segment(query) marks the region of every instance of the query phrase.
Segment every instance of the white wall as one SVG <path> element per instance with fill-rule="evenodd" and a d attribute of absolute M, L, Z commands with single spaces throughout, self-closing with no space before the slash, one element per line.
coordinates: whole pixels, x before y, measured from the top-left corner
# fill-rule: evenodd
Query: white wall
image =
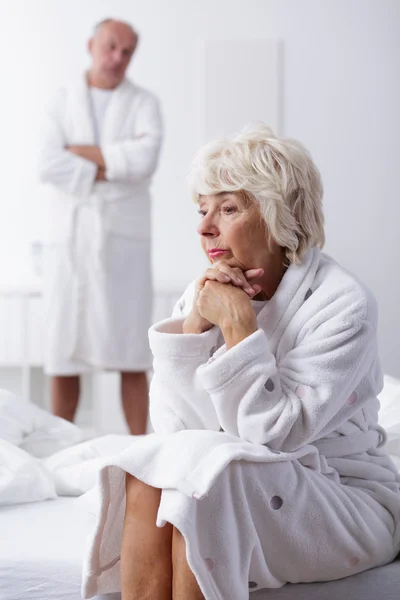
<path fill-rule="evenodd" d="M 0 202 L 0 272 L 3 276 L 17 268 L 27 272 L 29 257 L 29 241 L 40 236 L 42 219 L 39 187 L 36 182 L 35 159 L 40 111 L 46 99 L 55 87 L 80 72 L 88 63 L 85 44 L 93 23 L 107 16 L 121 17 L 133 22 L 142 34 L 141 44 L 131 69 L 132 78 L 157 92 L 162 100 L 166 123 L 166 137 L 161 164 L 154 185 L 154 271 L 157 288 L 182 287 L 202 269 L 204 264 L 194 230 L 198 218 L 186 191 L 185 178 L 190 160 L 198 145 L 199 135 L 197 46 L 202 38 L 235 39 L 281 38 L 284 48 L 283 132 L 302 140 L 311 150 L 324 178 L 327 227 L 327 250 L 368 284 L 378 298 L 381 312 L 380 334 L 383 363 L 387 372 L 400 376 L 400 252 L 398 238 L 400 219 L 398 174 L 400 157 L 400 24 L 400 2 L 396 0 L 213 0 L 84 0 L 3 0 L 0 5 L 2 73 L 0 127 L 2 138 L 2 192 Z"/>

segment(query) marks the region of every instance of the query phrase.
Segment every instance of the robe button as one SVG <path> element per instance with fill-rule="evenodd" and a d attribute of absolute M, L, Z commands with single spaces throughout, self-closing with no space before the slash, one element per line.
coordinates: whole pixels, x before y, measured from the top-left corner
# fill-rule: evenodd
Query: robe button
<path fill-rule="evenodd" d="M 273 510 L 279 510 L 283 505 L 283 501 L 281 497 L 277 496 L 274 496 L 271 498 L 270 505 Z"/>
<path fill-rule="evenodd" d="M 273 380 L 270 378 L 269 378 L 264 385 L 265 389 L 269 392 L 272 392 L 275 388 L 275 386 Z"/>
<path fill-rule="evenodd" d="M 258 585 L 256 582 L 252 581 L 251 580 L 248 584 L 249 589 L 253 589 L 259 586 Z"/>

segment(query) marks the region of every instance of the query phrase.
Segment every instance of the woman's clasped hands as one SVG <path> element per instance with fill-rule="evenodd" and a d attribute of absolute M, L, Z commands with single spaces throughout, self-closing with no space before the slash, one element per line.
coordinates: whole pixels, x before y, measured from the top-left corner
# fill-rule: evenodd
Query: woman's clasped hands
<path fill-rule="evenodd" d="M 214 325 L 220 327 L 228 347 L 234 345 L 257 329 L 256 317 L 250 300 L 262 290 L 258 284 L 251 282 L 262 276 L 264 272 L 261 268 L 244 271 L 237 267 L 232 267 L 224 261 L 219 261 L 210 268 L 196 282 L 195 292 L 192 311 L 185 320 L 183 327 L 183 333 L 202 333 L 208 330 Z"/>

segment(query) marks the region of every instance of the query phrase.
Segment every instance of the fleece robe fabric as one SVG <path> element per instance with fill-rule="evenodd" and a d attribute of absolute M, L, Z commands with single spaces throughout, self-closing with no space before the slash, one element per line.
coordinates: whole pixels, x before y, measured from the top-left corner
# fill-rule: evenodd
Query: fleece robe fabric
<path fill-rule="evenodd" d="M 88 540 L 82 592 L 84 597 L 120 590 L 119 559 L 125 502 L 124 479 L 126 471 L 150 485 L 163 490 L 156 523 L 161 527 L 168 521 L 180 530 L 186 540 L 188 561 L 207 600 L 245 600 L 251 591 L 292 583 L 334 580 L 392 561 L 400 548 L 400 476 L 383 449 L 385 434 L 377 422 L 382 376 L 377 350 L 377 306 L 370 292 L 334 261 L 316 249 L 310 249 L 302 264 L 289 266 L 275 294 L 257 314 L 258 331 L 227 351 L 219 327 L 198 335 L 182 334 L 182 324 L 193 303 L 194 285 L 190 286 L 175 308 L 172 318 L 152 326 L 149 336 L 155 362 L 150 405 L 155 434 L 137 438 L 102 471 L 100 479 L 100 508 L 92 537 Z"/>

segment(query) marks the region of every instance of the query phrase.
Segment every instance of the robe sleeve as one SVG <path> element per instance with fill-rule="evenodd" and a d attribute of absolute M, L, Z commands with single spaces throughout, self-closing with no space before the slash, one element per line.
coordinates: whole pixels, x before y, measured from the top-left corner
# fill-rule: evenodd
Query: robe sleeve
<path fill-rule="evenodd" d="M 380 391 L 381 381 L 381 372 L 377 355 L 376 324 L 367 316 L 370 312 L 364 300 L 339 297 L 332 301 L 310 319 L 305 336 L 277 362 L 269 347 L 269 343 L 265 332 L 260 329 L 229 350 L 220 349 L 214 359 L 199 368 L 199 375 L 203 385 L 212 398 L 221 425 L 225 431 L 257 444 L 265 444 L 278 451 L 293 451 L 328 434 L 345 421 L 368 400 Z M 367 386 L 363 383 L 366 379 L 370 382 Z"/>
<path fill-rule="evenodd" d="M 40 132 L 39 163 L 39 176 L 41 182 L 51 184 L 65 192 L 86 199 L 91 193 L 97 173 L 97 166 L 93 163 L 72 153 L 65 149 L 66 143 L 66 137 L 62 125 L 62 116 L 65 109 L 65 92 L 61 89 L 55 96 L 47 108 Z"/>
<path fill-rule="evenodd" d="M 149 335 L 150 345 L 154 358 L 153 364 L 154 372 L 150 389 L 150 413 L 152 424 L 156 432 L 164 433 L 176 431 L 180 429 L 208 429 L 219 430 L 220 425 L 211 398 L 202 386 L 197 374 L 198 367 L 206 362 L 215 349 L 220 330 L 215 327 L 202 334 L 182 334 L 182 327 L 184 320 L 181 298 L 175 307 L 171 318 L 154 325 L 150 330 Z"/>
<path fill-rule="evenodd" d="M 101 149 L 106 167 L 106 177 L 108 181 L 119 181 L 123 180 L 138 181 L 150 178 L 157 166 L 162 140 L 162 119 L 158 102 L 154 97 L 149 95 L 143 101 L 138 110 L 135 122 L 138 137 L 131 139 L 102 144 Z"/>

